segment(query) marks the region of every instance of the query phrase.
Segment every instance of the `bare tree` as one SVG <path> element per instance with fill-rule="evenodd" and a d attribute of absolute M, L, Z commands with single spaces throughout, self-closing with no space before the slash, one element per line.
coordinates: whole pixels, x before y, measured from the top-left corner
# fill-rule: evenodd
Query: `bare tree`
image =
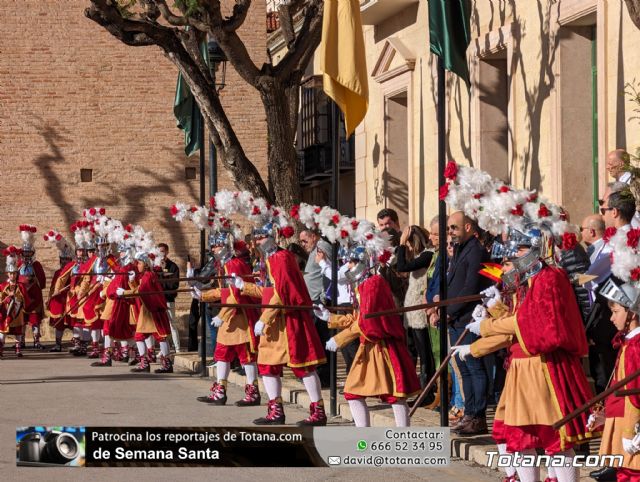
<path fill-rule="evenodd" d="M 86 16 L 100 25 L 126 45 L 140 47 L 155 45 L 161 48 L 182 74 L 199 105 L 222 163 L 229 172 L 237 188 L 245 189 L 287 208 L 300 199 L 300 189 L 298 175 L 298 160 L 294 142 L 298 111 L 298 90 L 304 71 L 321 39 L 323 0 L 288 0 L 277 9 L 288 51 L 276 66 L 268 62 L 258 66 L 254 63 L 238 33 L 247 16 L 253 0 L 236 0 L 230 16 L 223 17 L 220 0 L 176 0 L 171 8 L 165 0 L 89 0 L 91 4 L 85 11 Z M 259 92 L 266 113 L 268 134 L 268 184 L 245 153 L 222 106 L 211 74 L 198 48 L 200 41 L 207 37 L 217 42 L 241 78 Z M 294 28 L 295 13 L 302 14 L 302 23 L 299 29 Z"/>

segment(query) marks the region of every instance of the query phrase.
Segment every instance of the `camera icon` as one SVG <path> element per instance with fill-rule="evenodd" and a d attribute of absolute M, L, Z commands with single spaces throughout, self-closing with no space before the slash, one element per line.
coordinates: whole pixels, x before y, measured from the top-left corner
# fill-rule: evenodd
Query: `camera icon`
<path fill-rule="evenodd" d="M 18 451 L 18 465 L 64 465 L 68 464 L 77 458 L 80 454 L 80 445 L 77 439 L 71 434 L 59 431 L 51 431 L 44 434 L 36 432 L 27 433 L 20 439 Z"/>

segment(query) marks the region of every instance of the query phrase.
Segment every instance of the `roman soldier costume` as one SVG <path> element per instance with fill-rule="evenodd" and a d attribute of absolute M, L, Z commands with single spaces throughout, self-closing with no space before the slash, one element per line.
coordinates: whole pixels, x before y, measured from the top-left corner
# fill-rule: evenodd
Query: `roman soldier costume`
<path fill-rule="evenodd" d="M 66 304 L 70 288 L 70 280 L 73 267 L 73 249 L 67 240 L 57 231 L 51 230 L 44 236 L 44 240 L 53 244 L 59 252 L 60 269 L 56 270 L 51 281 L 48 300 L 46 306 L 46 313 L 49 318 L 49 325 L 55 329 L 55 335 L 56 339 L 55 346 L 48 351 L 53 352 L 60 352 L 62 348 L 62 337 L 65 329 L 73 329 L 71 317 L 66 312 Z"/>
<path fill-rule="evenodd" d="M 15 353 L 17 357 L 22 357 L 21 344 L 23 337 L 23 329 L 25 312 L 24 309 L 28 302 L 28 297 L 27 290 L 23 284 L 19 282 L 19 274 L 18 259 L 21 254 L 21 250 L 13 245 L 3 251 L 4 256 L 6 256 L 6 266 L 5 270 L 9 279 L 0 285 L 0 359 L 3 355 L 3 349 L 7 335 L 13 335 L 15 338 Z"/>
<path fill-rule="evenodd" d="M 42 291 L 46 286 L 46 276 L 43 268 L 40 262 L 34 259 L 35 253 L 35 234 L 37 230 L 35 226 L 25 224 L 20 226 L 19 229 L 23 244 L 21 252 L 20 261 L 19 281 L 24 287 L 26 291 L 28 302 L 24 308 L 25 323 L 28 323 L 32 330 L 34 341 L 34 348 L 39 349 L 44 349 L 40 342 L 40 328 L 41 322 L 44 317 L 44 303 Z"/>

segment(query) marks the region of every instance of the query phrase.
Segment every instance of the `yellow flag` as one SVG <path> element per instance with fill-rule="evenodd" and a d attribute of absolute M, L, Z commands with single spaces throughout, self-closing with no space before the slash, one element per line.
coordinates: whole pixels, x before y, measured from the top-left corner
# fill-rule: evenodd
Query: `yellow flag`
<path fill-rule="evenodd" d="M 323 89 L 336 103 L 344 114 L 345 119 L 347 138 L 351 135 L 359 123 L 364 119 L 368 106 L 368 82 L 364 42 L 360 13 L 359 0 L 324 0 L 324 6 L 322 38 L 319 49 L 320 61 L 320 69 L 323 74 Z"/>

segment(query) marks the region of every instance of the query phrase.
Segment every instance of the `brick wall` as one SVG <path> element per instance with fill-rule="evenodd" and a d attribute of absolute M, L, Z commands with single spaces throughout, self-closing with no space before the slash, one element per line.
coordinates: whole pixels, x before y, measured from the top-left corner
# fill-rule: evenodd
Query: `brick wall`
<path fill-rule="evenodd" d="M 185 166 L 198 167 L 198 154 L 186 159 L 183 149 L 183 134 L 176 127 L 172 109 L 177 71 L 157 47 L 127 47 L 83 15 L 89 0 L 23 0 L 19 1 L 0 0 L 0 163 L 2 170 L 0 181 L 0 244 L 19 243 L 18 225 L 25 222 L 39 227 L 37 255 L 50 275 L 57 266 L 57 252 L 42 241 L 41 233 L 53 227 L 68 234 L 68 226 L 80 216 L 83 206 L 104 205 L 109 214 L 126 222 L 139 223 L 155 233 L 157 242 L 167 241 L 175 258 L 183 268 L 187 251 L 197 258 L 199 237 L 191 224 L 179 225 L 170 218 L 167 208 L 177 200 L 198 201 L 199 181 L 185 179 Z M 265 115 L 257 92 L 244 84 L 230 65 L 227 70 L 227 86 L 223 92 L 223 102 L 249 157 L 257 162 L 259 171 L 264 172 L 267 151 Z M 257 65 L 264 61 L 266 49 L 265 5 L 256 1 L 240 33 Z M 81 168 L 93 169 L 93 183 L 80 183 Z M 219 169 L 219 187 L 231 187 L 228 177 Z"/>

